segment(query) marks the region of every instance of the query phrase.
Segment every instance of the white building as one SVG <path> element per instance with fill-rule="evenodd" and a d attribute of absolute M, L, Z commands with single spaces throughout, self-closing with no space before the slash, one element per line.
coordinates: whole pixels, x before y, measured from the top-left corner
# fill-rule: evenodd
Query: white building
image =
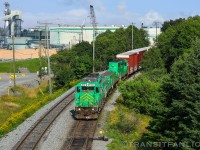
<path fill-rule="evenodd" d="M 147 30 L 148 36 L 148 38 L 150 42 L 150 45 L 154 45 L 154 44 L 156 41 L 156 35 L 158 38 L 158 36 L 161 32 L 161 28 L 143 28 L 146 32 Z"/>
<path fill-rule="evenodd" d="M 51 27 L 50 30 L 50 44 L 53 45 L 57 46 L 58 45 L 63 45 L 68 48 L 69 48 L 74 45 L 82 41 L 88 41 L 90 44 L 93 40 L 93 27 L 82 27 L 84 28 L 79 27 L 75 27 L 71 26 L 72 27 Z M 106 31 L 107 30 L 109 30 L 113 32 L 117 29 L 121 28 L 119 27 L 114 26 L 110 27 L 105 26 L 103 27 L 97 27 L 97 35 L 98 35 Z"/>

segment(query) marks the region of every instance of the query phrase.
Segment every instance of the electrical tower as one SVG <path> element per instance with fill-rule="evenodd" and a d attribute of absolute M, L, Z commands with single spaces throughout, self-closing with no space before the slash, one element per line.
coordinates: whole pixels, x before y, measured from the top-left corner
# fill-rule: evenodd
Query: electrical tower
<path fill-rule="evenodd" d="M 95 40 L 97 32 L 97 25 L 96 18 L 93 5 L 90 5 L 90 16 L 91 22 L 93 26 L 93 72 L 95 72 L 94 66 L 95 54 Z"/>

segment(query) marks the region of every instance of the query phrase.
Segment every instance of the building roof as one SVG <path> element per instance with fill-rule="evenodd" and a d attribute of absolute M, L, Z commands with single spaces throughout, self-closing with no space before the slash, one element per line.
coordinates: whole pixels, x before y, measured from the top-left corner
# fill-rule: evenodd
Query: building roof
<path fill-rule="evenodd" d="M 116 57 L 119 58 L 129 58 L 130 55 L 137 54 L 142 51 L 149 51 L 147 50 L 151 48 L 151 46 L 148 47 L 145 47 L 131 50 L 117 55 Z"/>

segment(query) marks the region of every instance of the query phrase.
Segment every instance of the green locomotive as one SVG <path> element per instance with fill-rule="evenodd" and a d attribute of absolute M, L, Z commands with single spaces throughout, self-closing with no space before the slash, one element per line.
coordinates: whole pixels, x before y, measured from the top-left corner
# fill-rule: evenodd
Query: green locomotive
<path fill-rule="evenodd" d="M 128 73 L 128 64 L 127 60 L 123 59 L 124 60 L 120 60 L 109 62 L 108 70 L 107 70 L 102 73 L 93 73 L 82 79 L 82 81 L 76 85 L 75 89 L 75 115 L 74 113 L 75 118 L 80 119 L 97 119 L 98 115 L 102 108 L 105 102 L 105 100 L 108 94 L 112 89 L 115 84 L 121 79 L 125 77 Z"/>

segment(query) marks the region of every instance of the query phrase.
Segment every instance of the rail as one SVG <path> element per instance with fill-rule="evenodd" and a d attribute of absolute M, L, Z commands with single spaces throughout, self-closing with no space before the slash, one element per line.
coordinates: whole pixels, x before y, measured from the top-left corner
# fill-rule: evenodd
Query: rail
<path fill-rule="evenodd" d="M 74 91 L 73 91 L 70 93 L 63 99 L 59 102 L 53 106 L 52 106 L 50 110 L 43 115 L 27 132 L 13 148 L 13 150 L 32 149 L 36 149 L 37 147 L 37 146 L 44 135 L 54 122 L 59 115 L 63 112 L 74 99 Z"/>

